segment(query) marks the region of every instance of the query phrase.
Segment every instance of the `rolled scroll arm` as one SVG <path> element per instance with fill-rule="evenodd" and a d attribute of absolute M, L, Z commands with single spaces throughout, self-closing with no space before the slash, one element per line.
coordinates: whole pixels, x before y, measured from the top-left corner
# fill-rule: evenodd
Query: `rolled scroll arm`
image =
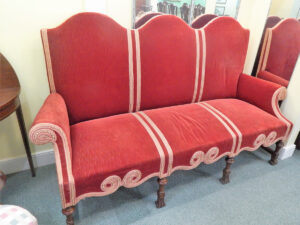
<path fill-rule="evenodd" d="M 72 172 L 72 151 L 70 135 L 70 128 L 68 115 L 66 105 L 64 100 L 61 95 L 55 93 L 51 93 L 47 98 L 37 115 L 30 130 L 29 135 L 30 140 L 35 144 L 40 145 L 48 143 L 53 143 L 54 147 L 56 162 L 59 184 L 62 200 L 63 209 L 73 205 L 73 203 L 75 196 L 74 180 Z"/>

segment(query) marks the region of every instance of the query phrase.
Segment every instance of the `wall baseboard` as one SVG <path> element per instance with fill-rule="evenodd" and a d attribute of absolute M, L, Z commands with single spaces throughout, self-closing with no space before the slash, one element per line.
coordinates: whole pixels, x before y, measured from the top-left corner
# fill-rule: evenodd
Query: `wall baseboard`
<path fill-rule="evenodd" d="M 279 159 L 282 160 L 283 160 L 292 156 L 296 148 L 296 145 L 292 144 L 292 145 L 285 146 L 280 150 L 279 155 Z"/>
<path fill-rule="evenodd" d="M 0 160 L 0 170 L 1 170 L 6 174 L 10 174 L 30 169 L 29 168 L 29 164 L 26 155 L 21 157 L 6 159 Z M 53 149 L 43 151 L 32 154 L 33 161 L 36 168 L 39 167 L 55 163 L 55 160 L 54 153 Z"/>

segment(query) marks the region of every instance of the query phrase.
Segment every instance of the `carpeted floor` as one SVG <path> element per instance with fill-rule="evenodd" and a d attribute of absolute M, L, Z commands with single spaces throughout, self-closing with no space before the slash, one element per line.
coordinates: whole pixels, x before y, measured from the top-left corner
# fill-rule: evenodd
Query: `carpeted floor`
<path fill-rule="evenodd" d="M 220 184 L 218 179 L 221 175 L 225 163 L 223 159 L 211 165 L 202 164 L 196 169 L 189 171 L 177 171 L 170 177 L 166 190 L 166 208 L 156 209 L 154 203 L 156 196 L 157 185 L 155 177 L 138 187 L 131 189 L 121 188 L 115 193 L 109 196 L 96 198 L 89 198 L 80 202 L 77 206 L 75 217 L 76 225 L 184 225 L 189 225 L 193 224 L 204 225 L 300 225 L 300 151 L 296 151 L 293 157 L 279 162 L 278 166 L 271 166 L 266 162 L 271 156 L 261 150 L 254 152 L 243 152 L 236 158 L 232 168 L 231 183 L 224 185 Z M 37 169 L 37 178 L 31 178 L 29 170 L 8 176 L 8 182 L 3 191 L 1 202 L 5 204 L 13 204 L 21 206 L 32 212 L 37 218 L 40 225 L 65 225 L 65 218 L 61 213 L 61 208 L 56 175 L 55 166 L 51 165 Z"/>

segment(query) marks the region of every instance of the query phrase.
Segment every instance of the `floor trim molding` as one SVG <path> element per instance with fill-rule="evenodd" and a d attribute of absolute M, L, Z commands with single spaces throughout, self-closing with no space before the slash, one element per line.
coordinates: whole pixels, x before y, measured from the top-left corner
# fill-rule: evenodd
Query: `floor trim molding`
<path fill-rule="evenodd" d="M 10 174 L 30 169 L 29 168 L 29 166 L 28 161 L 26 155 L 20 157 L 4 159 L 0 160 L 0 170 L 1 170 L 6 174 Z M 53 149 L 49 149 L 44 151 L 43 151 L 32 154 L 33 161 L 35 168 L 55 163 L 55 160 L 54 153 Z"/>
<path fill-rule="evenodd" d="M 294 144 L 286 146 L 285 146 L 281 149 L 279 153 L 279 157 L 277 157 L 281 160 L 283 160 L 292 156 L 296 148 L 296 145 Z"/>

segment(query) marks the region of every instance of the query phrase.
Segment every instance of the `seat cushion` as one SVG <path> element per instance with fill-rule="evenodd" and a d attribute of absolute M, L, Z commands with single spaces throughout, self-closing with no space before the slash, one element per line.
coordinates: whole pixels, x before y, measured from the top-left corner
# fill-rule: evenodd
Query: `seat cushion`
<path fill-rule="evenodd" d="M 181 169 L 185 170 L 194 168 L 202 162 L 207 163 L 213 163 L 224 155 L 234 156 L 243 150 L 255 150 L 261 145 L 270 145 L 284 136 L 287 129 L 285 123 L 257 107 L 237 99 L 220 99 L 197 103 L 168 107 L 127 114 L 113 116 L 79 123 L 71 126 L 72 145 L 73 153 L 72 166 L 75 183 L 77 200 L 88 197 L 90 192 L 100 196 L 109 194 L 117 190 L 120 186 L 135 187 L 153 176 L 166 177 L 176 170 Z"/>

